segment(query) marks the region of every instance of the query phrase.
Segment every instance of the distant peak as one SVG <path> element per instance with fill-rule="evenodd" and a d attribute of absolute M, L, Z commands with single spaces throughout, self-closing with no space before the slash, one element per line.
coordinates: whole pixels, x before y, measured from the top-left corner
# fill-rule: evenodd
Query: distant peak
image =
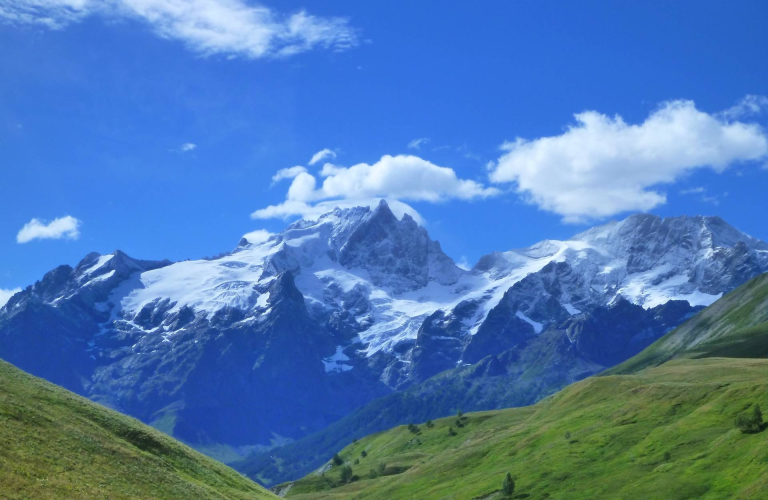
<path fill-rule="evenodd" d="M 571 240 L 586 242 L 599 245 L 622 241 L 633 241 L 638 243 L 656 237 L 667 239 L 667 235 L 677 235 L 681 237 L 687 234 L 704 247 L 732 247 L 742 241 L 751 248 L 768 248 L 766 244 L 735 228 L 718 216 L 685 215 L 665 217 L 644 213 L 638 213 L 629 216 L 621 221 L 614 221 L 594 227 L 574 236 Z"/>
<path fill-rule="evenodd" d="M 390 221 L 393 220 L 397 220 L 397 218 L 391 210 L 385 199 L 381 199 L 377 207 L 373 212 L 373 218 L 379 218 Z"/>
<path fill-rule="evenodd" d="M 75 269 L 81 269 L 89 267 L 95 263 L 101 256 L 101 254 L 97 252 L 90 252 L 76 265 Z"/>

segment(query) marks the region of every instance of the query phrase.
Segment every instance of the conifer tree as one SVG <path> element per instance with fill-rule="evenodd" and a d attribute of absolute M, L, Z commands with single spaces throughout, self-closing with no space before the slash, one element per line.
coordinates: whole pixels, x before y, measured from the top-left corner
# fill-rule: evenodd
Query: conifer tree
<path fill-rule="evenodd" d="M 515 483 L 509 471 L 506 475 L 502 484 L 502 492 L 505 496 L 510 497 L 514 493 L 515 487 Z"/>

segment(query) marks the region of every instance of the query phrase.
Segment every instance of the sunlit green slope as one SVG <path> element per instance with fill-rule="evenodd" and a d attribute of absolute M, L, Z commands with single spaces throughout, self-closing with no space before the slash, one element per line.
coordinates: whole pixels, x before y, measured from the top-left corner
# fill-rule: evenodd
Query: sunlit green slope
<path fill-rule="evenodd" d="M 663 337 L 636 356 L 604 373 L 609 374 L 632 373 L 650 366 L 654 366 L 677 357 L 703 358 L 712 356 L 756 358 L 768 357 L 768 274 L 763 274 L 753 279 L 722 298 L 702 311 L 690 320 Z"/>
<path fill-rule="evenodd" d="M 129 498 L 156 499 L 265 499 L 274 497 L 259 486 L 227 467 L 191 449 L 169 437 L 135 420 L 91 402 L 54 385 L 29 375 L 0 360 L 0 498 L 7 499 L 125 499 Z"/>
<path fill-rule="evenodd" d="M 571 386 L 534 406 L 466 415 L 459 426 L 456 418 L 437 420 L 431 428 L 420 422 L 417 435 L 404 426 L 364 438 L 339 453 L 357 479 L 345 485 L 339 484 L 343 466 L 335 466 L 323 474 L 314 473 L 293 484 L 283 485 L 281 489 L 292 499 L 481 499 L 502 498 L 500 490 L 505 474 L 510 471 L 516 482 L 515 498 L 542 499 L 747 499 L 768 498 L 768 432 L 744 434 L 734 426 L 734 418 L 757 404 L 768 409 L 768 360 L 711 358 L 698 360 L 681 359 L 628 376 L 594 377 Z"/>

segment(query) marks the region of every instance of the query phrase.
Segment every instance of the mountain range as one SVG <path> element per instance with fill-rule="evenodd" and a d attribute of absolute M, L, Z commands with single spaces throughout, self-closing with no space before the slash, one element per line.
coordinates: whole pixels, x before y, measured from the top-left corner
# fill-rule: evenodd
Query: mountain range
<path fill-rule="evenodd" d="M 263 467 L 251 475 L 267 483 L 302 471 L 333 447 L 363 431 L 380 430 L 420 414 L 432 419 L 460 409 L 467 411 L 533 403 L 567 385 L 625 361 L 726 293 L 768 269 L 768 245 L 739 231 L 717 217 L 658 217 L 641 213 L 591 229 L 564 241 L 546 240 L 527 248 L 487 254 L 471 270 L 460 269 L 409 215 L 397 218 L 383 200 L 377 208 L 360 207 L 334 210 L 313 220 L 300 220 L 262 242 L 243 238 L 234 250 L 215 258 L 181 262 L 136 260 L 119 251 L 107 255 L 89 254 L 76 267 L 60 266 L 12 297 L 0 311 L 0 357 L 31 373 L 139 419 L 226 462 L 332 428 L 352 417 L 365 424 L 339 431 L 301 467 L 266 478 Z"/>

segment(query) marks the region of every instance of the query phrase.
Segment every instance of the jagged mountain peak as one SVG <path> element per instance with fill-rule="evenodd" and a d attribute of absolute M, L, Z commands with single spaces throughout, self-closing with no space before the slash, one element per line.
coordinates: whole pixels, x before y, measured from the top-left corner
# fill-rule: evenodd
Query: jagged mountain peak
<path fill-rule="evenodd" d="M 626 246 L 630 246 L 652 237 L 661 238 L 668 244 L 682 244 L 687 240 L 701 248 L 731 247 L 742 242 L 753 248 L 768 249 L 768 244 L 754 238 L 738 230 L 718 216 L 686 216 L 662 217 L 650 214 L 642 213 L 632 215 L 621 221 L 614 221 L 586 230 L 570 239 L 596 244 L 611 245 L 621 241 Z"/>
<path fill-rule="evenodd" d="M 273 308 L 281 301 L 287 301 L 299 305 L 304 306 L 304 297 L 296 286 L 292 273 L 288 271 L 284 271 L 277 276 L 270 284 L 268 289 L 269 297 L 266 302 Z"/>
<path fill-rule="evenodd" d="M 368 270 L 375 283 L 391 286 L 397 291 L 413 290 L 424 287 L 431 281 L 436 281 L 442 284 L 451 284 L 456 282 L 463 271 L 457 267 L 451 258 L 444 254 L 438 242 L 431 240 L 426 230 L 417 224 L 414 219 L 406 214 L 402 219 L 397 219 L 385 201 L 381 200 L 377 208 L 350 235 L 348 240 L 341 248 L 339 254 L 339 262 L 349 268 L 360 267 Z"/>
<path fill-rule="evenodd" d="M 146 271 L 171 264 L 170 260 L 143 260 L 132 258 L 124 252 L 118 249 L 111 253 L 102 255 L 97 252 L 92 252 L 87 255 L 80 261 L 74 269 L 74 274 L 79 277 L 88 276 L 97 276 L 112 271 L 125 274 L 130 274 L 137 271 Z"/>

